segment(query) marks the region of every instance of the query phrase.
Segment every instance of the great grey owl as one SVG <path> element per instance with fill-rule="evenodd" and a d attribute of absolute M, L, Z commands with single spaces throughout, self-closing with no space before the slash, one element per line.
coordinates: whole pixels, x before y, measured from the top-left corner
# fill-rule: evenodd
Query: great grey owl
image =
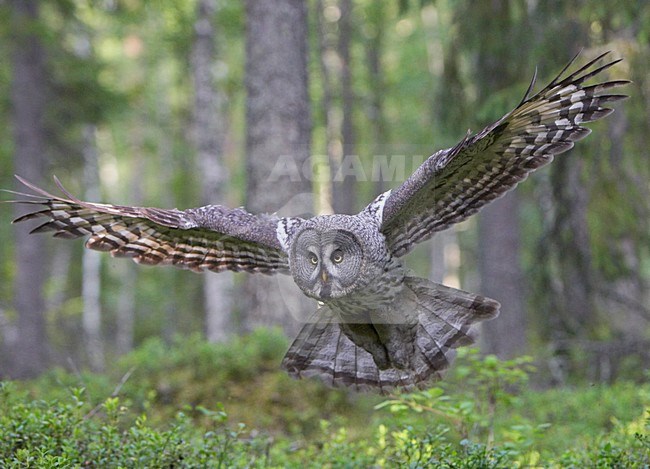
<path fill-rule="evenodd" d="M 306 218 L 259 215 L 215 205 L 185 210 L 131 207 L 82 202 L 71 195 L 56 181 L 66 198 L 52 195 L 20 179 L 37 194 L 19 202 L 44 206 L 15 221 L 44 217 L 48 220 L 32 232 L 53 231 L 55 237 L 74 238 L 89 236 L 86 247 L 130 258 L 141 264 L 171 265 L 195 271 L 243 271 L 269 274 L 290 273 L 304 294 L 320 302 L 320 306 L 304 326 L 283 360 L 282 367 L 295 377 L 317 376 L 330 385 L 385 392 L 395 389 L 421 388 L 440 376 L 454 358 L 456 347 L 472 343 L 476 323 L 498 316 L 499 302 L 415 277 L 399 261 L 418 243 L 471 215 L 524 180 L 530 172 L 551 162 L 555 155 L 566 151 L 591 131 L 580 125 L 606 116 L 613 111 L 602 105 L 625 98 L 610 91 L 628 81 L 615 80 L 587 86 L 583 83 L 619 61 L 596 65 L 604 54 L 563 78 L 572 60 L 548 86 L 531 96 L 534 79 L 520 104 L 496 122 L 476 134 L 469 134 L 453 147 L 433 153 L 401 186 L 380 195 L 357 215 L 326 215 Z"/>

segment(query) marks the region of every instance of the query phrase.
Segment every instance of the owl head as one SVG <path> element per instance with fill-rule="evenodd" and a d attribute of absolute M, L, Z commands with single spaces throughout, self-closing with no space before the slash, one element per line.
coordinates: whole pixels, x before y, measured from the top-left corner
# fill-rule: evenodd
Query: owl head
<path fill-rule="evenodd" d="M 378 234 L 377 228 L 372 229 L 372 221 L 358 216 L 340 215 L 327 215 L 312 218 L 308 220 L 293 219 L 286 226 L 289 233 L 285 239 L 289 260 L 290 270 L 295 282 L 307 296 L 320 300 L 334 299 L 348 295 L 358 288 L 367 285 L 371 272 L 386 251 L 384 237 Z"/>

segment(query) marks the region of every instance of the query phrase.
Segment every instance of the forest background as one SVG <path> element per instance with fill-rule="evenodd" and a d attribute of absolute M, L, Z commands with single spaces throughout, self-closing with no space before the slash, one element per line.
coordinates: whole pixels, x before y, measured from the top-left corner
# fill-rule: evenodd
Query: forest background
<path fill-rule="evenodd" d="M 0 97 L 0 187 L 24 191 L 14 173 L 55 192 L 50 175 L 56 174 L 71 192 L 83 199 L 121 204 L 187 208 L 212 203 L 283 214 L 355 212 L 381 191 L 396 186 L 427 156 L 500 117 L 519 102 L 535 70 L 543 86 L 579 51 L 578 65 L 606 50 L 625 60 L 608 72 L 610 77 L 633 80 L 626 92 L 631 96 L 606 120 L 589 126 L 594 134 L 473 219 L 437 236 L 408 257 L 409 266 L 428 278 L 495 298 L 503 304 L 501 317 L 483 326 L 480 349 L 507 361 L 526 354 L 534 357 L 536 388 L 647 381 L 650 346 L 650 173 L 647 153 L 650 125 L 650 5 L 643 1 L 457 1 L 275 0 L 267 2 L 102 0 L 0 1 Z M 112 373 L 119 357 L 133 357 L 156 341 L 163 348 L 186 342 L 228 343 L 260 327 L 277 326 L 290 336 L 301 326 L 292 312 L 307 302 L 281 280 L 227 273 L 198 275 L 169 268 L 149 268 L 82 249 L 82 243 L 25 235 L 32 227 L 9 224 L 25 208 L 0 205 L 0 378 L 35 378 L 54 368 Z"/>

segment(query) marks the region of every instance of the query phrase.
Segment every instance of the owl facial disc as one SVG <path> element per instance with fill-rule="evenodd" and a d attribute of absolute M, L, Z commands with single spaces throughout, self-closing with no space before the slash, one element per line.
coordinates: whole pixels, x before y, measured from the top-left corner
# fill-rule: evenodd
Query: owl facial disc
<path fill-rule="evenodd" d="M 347 295 L 353 290 L 359 276 L 363 262 L 363 250 L 357 238 L 349 231 L 338 229 L 326 229 L 322 231 L 317 227 L 307 228 L 298 234 L 292 245 L 291 257 L 292 273 L 297 284 L 308 296 L 321 300 L 341 297 Z"/>

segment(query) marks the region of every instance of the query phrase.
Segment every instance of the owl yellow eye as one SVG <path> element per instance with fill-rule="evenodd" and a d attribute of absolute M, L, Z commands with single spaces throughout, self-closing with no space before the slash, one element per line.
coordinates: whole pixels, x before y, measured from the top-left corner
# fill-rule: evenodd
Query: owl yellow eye
<path fill-rule="evenodd" d="M 333 252 L 331 258 L 332 262 L 338 264 L 342 262 L 343 258 L 343 253 L 339 250 L 337 250 Z"/>
<path fill-rule="evenodd" d="M 317 265 L 318 261 L 318 257 L 315 254 L 311 253 L 309 255 L 309 260 L 312 265 Z"/>

